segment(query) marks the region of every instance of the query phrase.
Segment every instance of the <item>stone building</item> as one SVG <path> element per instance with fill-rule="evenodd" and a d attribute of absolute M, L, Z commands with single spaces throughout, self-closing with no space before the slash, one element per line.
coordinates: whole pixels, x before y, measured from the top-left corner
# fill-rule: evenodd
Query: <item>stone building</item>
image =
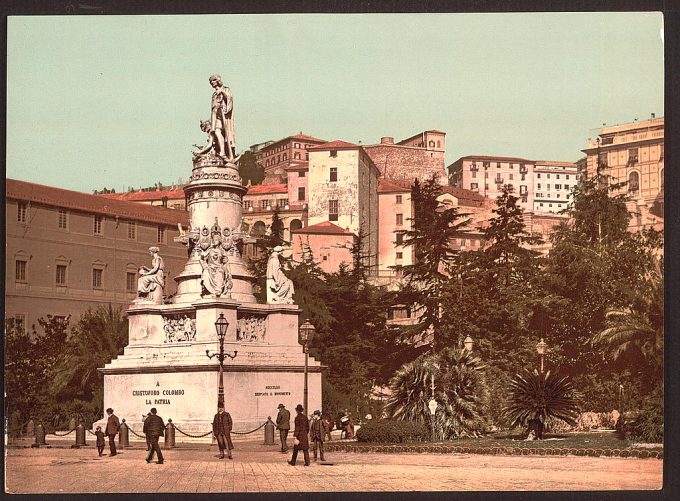
<path fill-rule="evenodd" d="M 378 169 L 362 147 L 348 142 L 338 140 L 309 148 L 309 177 L 308 182 L 310 189 L 307 211 L 308 222 L 310 226 L 325 222 L 330 222 L 358 236 L 362 235 L 365 255 L 370 268 L 376 271 L 378 263 L 378 194 L 377 190 L 379 173 Z"/>
<path fill-rule="evenodd" d="M 291 136 L 275 141 L 255 145 L 250 149 L 255 155 L 257 161 L 265 170 L 265 179 L 262 184 L 278 184 L 286 182 L 286 168 L 309 160 L 307 150 L 311 147 L 325 143 L 327 141 L 300 133 L 296 135 Z"/>
<path fill-rule="evenodd" d="M 187 249 L 172 240 L 179 234 L 178 223 L 187 228 L 188 212 L 107 198 L 21 181 L 6 179 L 6 241 L 5 316 L 9 321 L 29 329 L 48 314 L 76 319 L 89 308 L 110 304 L 126 308 L 136 296 L 138 271 L 141 266 L 150 264 L 149 246 L 157 246 L 165 262 L 167 297 L 175 293 L 176 285 L 171 278 L 181 271 L 187 258 Z"/>
<path fill-rule="evenodd" d="M 588 178 L 595 175 L 599 164 L 602 168 L 602 173 L 610 176 L 610 183 L 626 183 L 615 194 L 626 194 L 630 197 L 629 208 L 636 216 L 631 220 L 630 228 L 634 230 L 648 227 L 663 228 L 664 143 L 664 117 L 656 118 L 653 114 L 650 119 L 612 126 L 603 127 L 598 133 L 598 138 L 587 142 L 586 148 L 582 150 L 586 155 L 586 171 Z"/>
<path fill-rule="evenodd" d="M 429 130 L 414 135 L 395 144 L 393 137 L 382 137 L 380 144 L 364 145 L 364 149 L 378 168 L 383 178 L 392 180 L 413 182 L 417 178 L 422 180 L 436 176 L 443 184 L 445 173 L 445 154 L 446 150 L 445 133 L 437 130 Z"/>

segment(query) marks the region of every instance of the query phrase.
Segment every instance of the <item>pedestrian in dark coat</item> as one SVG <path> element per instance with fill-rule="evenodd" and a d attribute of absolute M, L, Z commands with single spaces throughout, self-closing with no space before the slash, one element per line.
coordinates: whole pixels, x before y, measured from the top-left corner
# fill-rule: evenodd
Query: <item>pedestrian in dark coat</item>
<path fill-rule="evenodd" d="M 232 454 L 233 445 L 230 434 L 231 432 L 233 423 L 230 414 L 224 410 L 224 406 L 222 405 L 218 408 L 218 412 L 214 417 L 212 426 L 213 428 L 213 433 L 217 440 L 220 453 L 220 459 L 224 459 L 224 451 L 226 448 L 229 459 L 233 459 Z"/>
<path fill-rule="evenodd" d="M 325 461 L 323 443 L 325 434 L 330 432 L 327 426 L 327 422 L 321 418 L 321 412 L 316 409 L 310 422 L 310 437 L 312 441 L 314 460 L 317 461 L 317 448 L 319 451 L 321 461 Z"/>
<path fill-rule="evenodd" d="M 96 439 L 96 444 L 98 452 L 98 454 L 100 457 L 103 455 L 103 451 L 105 447 L 105 436 L 104 432 L 102 432 L 101 426 L 97 426 L 96 429 L 95 433 Z"/>
<path fill-rule="evenodd" d="M 290 428 L 290 413 L 281 402 L 278 406 L 279 411 L 276 420 L 276 428 L 280 431 L 281 451 L 283 454 L 288 452 L 287 438 Z"/>
<path fill-rule="evenodd" d="M 151 449 L 151 442 L 149 437 L 147 435 L 146 438 L 146 451 L 150 451 Z M 150 415 L 151 417 L 151 415 L 150 411 L 145 417 L 143 414 L 143 422 L 144 424 Z"/>
<path fill-rule="evenodd" d="M 332 440 L 331 432 L 333 428 L 333 424 L 331 419 L 329 415 L 327 414 L 322 417 L 322 420 L 324 424 L 324 436 L 323 438 L 325 442 L 327 436 L 328 440 Z"/>
<path fill-rule="evenodd" d="M 159 437 L 164 436 L 165 424 L 162 418 L 157 415 L 157 408 L 150 408 L 150 414 L 144 422 L 143 431 L 149 439 L 151 443 L 151 449 L 146 459 L 147 464 L 151 462 L 155 451 L 157 455 L 157 464 L 163 464 L 164 460 L 158 441 L 159 441 Z"/>
<path fill-rule="evenodd" d="M 309 443 L 308 439 L 309 431 L 309 419 L 303 414 L 304 410 L 303 405 L 299 404 L 296 407 L 297 415 L 294 421 L 295 428 L 294 429 L 294 445 L 292 457 L 288 463 L 293 466 L 295 466 L 298 453 L 298 450 L 302 450 L 304 455 L 305 466 L 310 466 L 309 450 Z"/>
<path fill-rule="evenodd" d="M 115 456 L 117 453 L 115 443 L 115 435 L 119 432 L 120 426 L 120 422 L 117 416 L 112 412 L 114 412 L 112 408 L 108 408 L 106 411 L 108 415 L 108 419 L 105 431 L 105 435 L 109 437 L 110 456 Z"/>

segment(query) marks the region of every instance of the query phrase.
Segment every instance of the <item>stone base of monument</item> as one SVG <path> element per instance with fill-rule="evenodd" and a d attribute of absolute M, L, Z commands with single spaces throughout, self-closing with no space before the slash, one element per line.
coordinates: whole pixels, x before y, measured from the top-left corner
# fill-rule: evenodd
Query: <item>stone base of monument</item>
<path fill-rule="evenodd" d="M 153 406 L 166 422 L 170 419 L 180 430 L 194 435 L 208 432 L 217 409 L 219 377 L 219 363 L 216 358 L 209 359 L 205 352 L 216 353 L 220 351 L 214 323 L 221 313 L 229 323 L 224 344 L 225 353 L 232 355 L 237 352 L 235 359 L 225 358 L 223 377 L 226 410 L 232 415 L 234 432 L 250 431 L 266 422 L 268 417 L 276 418 L 278 404 L 282 403 L 294 414 L 294 407 L 304 401 L 304 355 L 302 346 L 298 342 L 298 317 L 300 310 L 294 305 L 266 305 L 254 303 L 241 303 L 228 299 L 198 299 L 190 304 L 174 305 L 135 304 L 128 309 L 130 331 L 129 342 L 123 353 L 102 369 L 104 376 L 104 408 L 113 408 L 115 414 L 136 432 L 141 434 L 144 417 Z M 308 364 L 308 414 L 321 407 L 321 364 L 310 357 Z M 96 424 L 105 426 L 105 419 Z M 182 433 L 175 433 L 179 442 Z"/>

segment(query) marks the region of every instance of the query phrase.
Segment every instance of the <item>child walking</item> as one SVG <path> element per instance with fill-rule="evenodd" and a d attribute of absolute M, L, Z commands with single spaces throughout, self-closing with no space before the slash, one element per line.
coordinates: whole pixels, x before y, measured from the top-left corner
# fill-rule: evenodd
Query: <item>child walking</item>
<path fill-rule="evenodd" d="M 99 456 L 102 456 L 105 445 L 105 436 L 101 429 L 101 426 L 97 426 L 96 429 L 95 433 L 96 437 L 96 443 L 98 451 Z"/>

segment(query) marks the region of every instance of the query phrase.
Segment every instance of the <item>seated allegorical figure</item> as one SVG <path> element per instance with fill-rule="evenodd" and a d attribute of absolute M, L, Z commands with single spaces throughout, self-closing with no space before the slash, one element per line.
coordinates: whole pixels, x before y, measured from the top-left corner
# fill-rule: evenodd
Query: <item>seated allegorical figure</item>
<path fill-rule="evenodd" d="M 138 280 L 138 296 L 135 302 L 150 302 L 156 304 L 163 304 L 163 292 L 165 283 L 164 264 L 163 258 L 159 254 L 159 248 L 154 246 L 149 248 L 149 252 L 152 257 L 152 265 L 150 269 L 143 265 L 139 270 L 140 276 Z"/>

